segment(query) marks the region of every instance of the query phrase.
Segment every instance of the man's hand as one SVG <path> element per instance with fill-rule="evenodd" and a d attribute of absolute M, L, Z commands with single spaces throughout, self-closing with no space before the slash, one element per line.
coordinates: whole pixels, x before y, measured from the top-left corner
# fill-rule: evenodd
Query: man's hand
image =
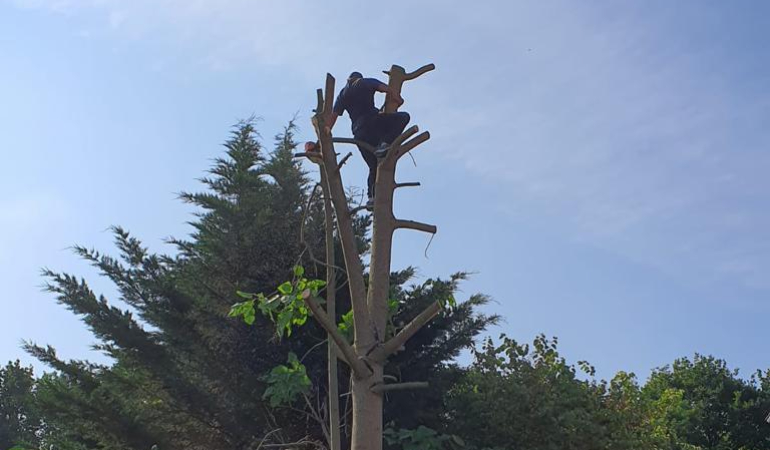
<path fill-rule="evenodd" d="M 393 89 L 391 89 L 389 85 L 382 82 L 376 89 L 379 92 L 386 93 L 386 99 L 389 98 L 393 99 L 397 104 L 397 106 L 401 106 L 404 102 L 404 100 L 401 96 L 400 93 Z"/>
<path fill-rule="evenodd" d="M 318 144 L 317 142 L 307 141 L 304 145 L 304 149 L 306 153 L 310 153 L 317 152 L 318 150 Z"/>

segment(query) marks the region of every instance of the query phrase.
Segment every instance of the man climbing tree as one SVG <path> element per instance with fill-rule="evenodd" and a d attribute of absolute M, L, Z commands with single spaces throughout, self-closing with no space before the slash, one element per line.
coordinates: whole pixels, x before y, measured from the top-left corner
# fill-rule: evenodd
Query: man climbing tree
<path fill-rule="evenodd" d="M 368 149 L 359 144 L 358 148 L 369 168 L 367 188 L 368 201 L 367 206 L 372 207 L 375 191 L 375 183 L 378 159 L 384 157 L 390 144 L 403 132 L 410 119 L 409 113 L 403 112 L 380 112 L 374 105 L 374 96 L 376 92 L 383 92 L 398 105 L 403 104 L 403 100 L 399 92 L 388 85 L 374 78 L 364 78 L 360 72 L 352 72 L 348 78 L 346 85 L 339 93 L 330 116 L 325 119 L 330 132 L 336 121 L 337 117 L 347 111 L 352 123 L 352 132 L 355 139 L 376 148 L 374 154 Z"/>
<path fill-rule="evenodd" d="M 310 313 L 339 350 L 338 357 L 350 367 L 351 450 L 383 450 L 383 410 L 385 394 L 389 391 L 424 388 L 429 384 L 423 381 L 387 382 L 395 377 L 385 375 L 385 366 L 394 355 L 404 349 L 408 341 L 427 325 L 442 311 L 457 306 L 452 295 L 442 296 L 418 313 L 407 323 L 395 327 L 388 323 L 391 312 L 391 258 L 394 232 L 400 228 L 436 234 L 435 225 L 396 218 L 393 213 L 393 194 L 398 187 L 419 186 L 419 183 L 396 183 L 395 176 L 397 161 L 431 137 L 428 132 L 418 133 L 418 127 L 414 126 L 393 138 L 391 143 L 379 149 L 357 139 L 333 138 L 331 129 L 340 111 L 348 110 L 354 120 L 354 130 L 360 112 L 373 108 L 373 93 L 379 89 L 388 93 L 383 108 L 384 117 L 393 117 L 402 101 L 400 94 L 403 83 L 434 69 L 434 64 L 429 64 L 408 74 L 402 66 L 393 65 L 387 73 L 390 81 L 385 88 L 383 83 L 367 85 L 360 73 L 353 73 L 333 107 L 335 79 L 327 73 L 325 89 L 317 89 L 317 104 L 312 122 L 318 137 L 318 144 L 306 143 L 306 152 L 294 155 L 308 158 L 320 167 L 325 198 L 330 198 L 336 220 L 326 217 L 327 231 L 334 224 L 341 245 L 352 312 L 352 343 L 341 331 L 335 319 L 321 307 L 320 289 L 326 285 L 322 280 L 305 280 L 303 267 L 295 267 L 293 279 L 279 285 L 276 295 L 246 294 L 247 301 L 232 306 L 231 316 L 255 317 L 256 308 L 273 319 L 280 330 L 290 330 L 292 326 L 304 324 Z M 368 278 L 367 284 L 353 224 L 353 216 L 341 179 L 341 168 L 348 156 L 338 162 L 334 142 L 356 144 L 362 150 L 378 156 L 375 181 L 378 194 L 374 197 Z M 359 109 L 362 103 L 349 103 L 350 94 L 359 88 L 368 93 L 366 108 Z M 370 109 L 367 120 L 375 120 Z M 380 133 L 381 142 L 389 137 Z M 295 369 L 281 369 L 290 372 Z"/>
<path fill-rule="evenodd" d="M 434 65 L 430 64 L 410 73 L 395 64 L 390 68 L 388 85 L 366 81 L 357 73 L 352 73 L 333 107 L 334 91 L 334 78 L 327 73 L 325 90 L 318 89 L 316 113 L 312 120 L 321 149 L 296 156 L 307 156 L 321 168 L 325 185 L 333 204 L 337 232 L 342 248 L 352 308 L 354 338 L 352 344 L 341 334 L 335 321 L 320 307 L 315 290 L 304 280 L 293 283 L 287 282 L 283 291 L 288 298 L 286 305 L 294 305 L 299 298 L 334 342 L 351 371 L 351 411 L 352 417 L 351 450 L 382 450 L 384 394 L 389 391 L 426 387 L 424 382 L 386 383 L 384 368 L 390 358 L 404 347 L 408 341 L 443 309 L 454 304 L 453 298 L 439 299 L 414 317 L 410 322 L 397 330 L 388 329 L 392 242 L 394 232 L 399 229 L 408 229 L 436 234 L 436 227 L 429 224 L 396 218 L 393 213 L 393 194 L 398 187 L 416 186 L 420 183 L 395 183 L 395 173 L 398 160 L 431 137 L 427 131 L 419 134 L 416 126 L 387 140 L 399 122 L 389 117 L 402 117 L 402 130 L 409 115 L 396 116 L 397 108 L 403 101 L 400 94 L 403 83 L 434 69 Z M 365 284 L 363 267 L 353 229 L 351 215 L 340 172 L 341 165 L 336 156 L 334 142 L 355 143 L 363 153 L 367 150 L 377 156 L 375 178 L 370 178 L 376 185 L 378 194 L 372 203 L 373 211 L 369 282 Z M 354 134 L 387 143 L 378 149 L 358 139 L 332 138 L 331 131 L 337 116 L 346 109 L 353 120 Z M 381 123 L 373 105 L 373 93 L 379 90 L 387 92 L 383 112 L 385 120 Z M 362 128 L 356 124 L 361 117 L 365 117 Z M 367 129 L 372 129 L 375 136 L 366 136 Z M 260 308 L 268 307 L 263 296 Z"/>

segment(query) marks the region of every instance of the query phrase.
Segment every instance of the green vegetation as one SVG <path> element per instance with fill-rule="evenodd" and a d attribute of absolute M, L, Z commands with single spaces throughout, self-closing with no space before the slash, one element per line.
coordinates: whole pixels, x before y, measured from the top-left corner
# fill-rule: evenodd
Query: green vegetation
<path fill-rule="evenodd" d="M 238 123 L 225 145 L 226 155 L 216 161 L 204 181 L 205 192 L 181 194 L 182 200 L 198 207 L 190 239 L 171 239 L 172 255 L 153 254 L 123 228 L 114 228 L 117 258 L 82 246 L 74 250 L 118 286 L 120 299 L 108 299 L 92 291 L 85 280 L 69 274 L 45 271 L 49 289 L 57 301 L 79 316 L 99 341 L 98 348 L 113 359 L 109 365 L 59 359 L 54 348 L 27 343 L 26 350 L 53 369 L 38 378 L 16 361 L 0 369 L 0 450 L 13 448 L 150 450 L 195 449 L 255 449 L 269 445 L 296 443 L 299 448 L 324 446 L 328 438 L 326 332 L 310 319 L 301 298 L 306 289 L 321 299 L 326 271 L 316 255 L 324 255 L 323 200 L 312 197 L 312 183 L 292 156 L 296 149 L 293 122 L 277 135 L 272 152 L 264 149 L 251 122 Z M 392 273 L 387 334 L 392 334 L 436 301 L 444 311 L 414 336 L 386 365 L 386 377 L 401 382 L 430 381 L 428 389 L 388 392 L 385 407 L 385 443 L 391 449 L 638 449 L 643 450 L 770 449 L 770 425 L 763 420 L 770 410 L 770 372 L 758 373 L 746 380 L 717 358 L 696 355 L 657 369 L 642 385 L 633 374 L 619 373 L 610 381 L 597 380 L 589 363 L 569 364 L 558 352 L 556 340 L 538 336 L 529 346 L 505 337 L 473 344 L 500 319 L 479 312 L 490 299 L 477 293 L 464 300 L 456 294 L 465 274 L 411 284 L 416 270 L 409 268 Z M 336 324 L 346 339 L 351 339 L 353 321 L 347 289 L 338 288 Z M 348 400 L 351 373 L 346 369 L 339 372 L 343 435 L 351 433 Z M 367 215 L 355 217 L 356 240 L 362 252 L 368 251 Z M 473 351 L 473 362 L 465 368 L 454 361 L 465 350 Z M 338 270 L 337 287 L 346 285 L 345 272 Z"/>

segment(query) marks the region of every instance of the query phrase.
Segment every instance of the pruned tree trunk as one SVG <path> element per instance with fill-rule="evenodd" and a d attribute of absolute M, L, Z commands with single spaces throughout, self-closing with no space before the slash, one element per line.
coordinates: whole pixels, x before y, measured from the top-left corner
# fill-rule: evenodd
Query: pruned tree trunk
<path fill-rule="evenodd" d="M 436 234 L 436 226 L 417 222 L 397 219 L 393 213 L 393 193 L 398 187 L 419 185 L 419 183 L 395 183 L 396 162 L 410 151 L 430 138 L 429 133 L 425 132 L 415 136 L 419 129 L 415 125 L 407 130 L 393 142 L 386 156 L 379 161 L 377 173 L 368 290 L 363 278 L 363 266 L 358 252 L 349 208 L 334 147 L 334 142 L 357 143 L 354 139 L 333 138 L 326 123 L 332 112 L 335 79 L 327 73 L 325 89 L 318 92 L 316 113 L 312 120 L 320 143 L 320 154 L 303 154 L 320 165 L 327 210 L 329 199 L 333 205 L 346 268 L 354 319 L 354 340 L 351 346 L 338 331 L 335 321 L 333 297 L 325 312 L 309 294 L 305 299 L 315 318 L 327 332 L 330 338 L 330 402 L 334 403 L 338 396 L 332 397 L 332 364 L 336 368 L 336 352 L 331 341 L 338 347 L 343 359 L 352 369 L 352 412 L 353 420 L 351 450 L 381 450 L 383 434 L 383 392 L 396 388 L 424 387 L 426 383 L 406 383 L 402 385 L 386 385 L 383 379 L 384 369 L 390 356 L 401 349 L 407 341 L 440 311 L 440 304 L 434 303 L 392 337 L 386 336 L 393 234 L 398 229 L 410 229 Z M 394 65 L 388 73 L 391 88 L 400 93 L 403 83 L 431 70 L 435 67 L 431 64 L 407 74 L 402 67 Z M 384 112 L 395 112 L 398 106 L 392 99 L 386 98 Z M 328 246 L 333 240 L 327 229 L 327 261 L 333 261 Z M 339 430 L 339 424 L 331 426 L 332 433 Z"/>
<path fill-rule="evenodd" d="M 372 373 L 368 378 L 353 378 L 351 389 L 352 397 L 352 419 L 351 450 L 382 450 L 383 425 L 383 394 L 372 390 L 373 386 L 382 382 L 384 368 L 383 364 L 373 364 Z"/>
<path fill-rule="evenodd" d="M 336 279 L 334 233 L 334 222 L 331 197 L 328 189 L 328 185 L 325 181 L 325 173 L 321 172 L 321 183 L 324 196 L 325 240 L 327 278 L 326 283 L 326 313 L 332 320 L 336 320 Z M 340 421 L 338 384 L 337 347 L 330 336 L 327 343 L 328 351 L 328 395 L 329 427 L 329 450 L 341 450 Z"/>

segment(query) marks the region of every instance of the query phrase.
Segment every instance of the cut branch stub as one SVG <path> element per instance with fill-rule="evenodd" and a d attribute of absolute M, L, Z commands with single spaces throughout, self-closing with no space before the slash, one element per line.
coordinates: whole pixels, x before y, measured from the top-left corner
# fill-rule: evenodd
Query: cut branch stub
<path fill-rule="evenodd" d="M 398 159 L 404 156 L 410 151 L 430 138 L 430 133 L 426 131 L 422 133 L 410 140 L 399 146 L 397 153 L 395 157 Z"/>
<path fill-rule="evenodd" d="M 415 137 L 408 139 L 419 131 L 418 127 L 416 125 L 411 127 L 398 136 L 391 145 L 391 148 L 383 160 L 381 164 L 389 169 L 395 170 L 395 166 L 398 160 L 419 145 L 430 139 L 430 133 L 426 131 L 421 133 Z"/>
<path fill-rule="evenodd" d="M 321 114 L 323 112 L 324 106 L 324 100 L 323 93 L 322 89 L 317 89 L 316 94 L 317 92 L 317 105 L 315 110 L 313 111 L 317 114 Z"/>
<path fill-rule="evenodd" d="M 395 229 L 410 229 L 424 232 L 432 234 L 436 234 L 438 228 L 434 225 L 428 224 L 420 222 L 407 220 L 396 220 Z"/>
<path fill-rule="evenodd" d="M 392 146 L 395 147 L 399 146 L 409 138 L 415 134 L 419 131 L 418 125 L 414 125 L 406 130 L 393 141 Z"/>
<path fill-rule="evenodd" d="M 321 164 L 321 154 L 318 152 L 303 152 L 299 153 L 294 153 L 292 156 L 296 158 L 305 157 L 309 159 L 313 162 L 317 164 Z"/>
<path fill-rule="evenodd" d="M 324 113 L 328 114 L 332 112 L 334 97 L 335 82 L 334 78 L 331 74 L 327 73 L 325 85 L 325 95 L 323 109 Z"/>
<path fill-rule="evenodd" d="M 398 333 L 392 338 L 376 349 L 372 353 L 372 359 L 380 361 L 385 361 L 388 357 L 401 349 L 407 341 L 423 327 L 431 321 L 441 310 L 441 306 L 438 302 L 434 302 L 409 323 Z"/>
<path fill-rule="evenodd" d="M 396 65 L 392 65 L 390 71 L 384 71 L 389 77 L 389 82 L 388 84 L 391 90 L 400 94 L 404 82 L 416 78 L 425 73 L 435 69 L 435 65 L 431 63 L 407 74 L 403 67 Z M 387 113 L 392 113 L 397 111 L 399 106 L 395 99 L 388 95 L 386 98 L 383 110 Z"/>
<path fill-rule="evenodd" d="M 339 161 L 338 166 L 340 169 L 345 164 L 352 155 L 352 152 L 348 152 L 342 159 L 342 160 Z"/>

